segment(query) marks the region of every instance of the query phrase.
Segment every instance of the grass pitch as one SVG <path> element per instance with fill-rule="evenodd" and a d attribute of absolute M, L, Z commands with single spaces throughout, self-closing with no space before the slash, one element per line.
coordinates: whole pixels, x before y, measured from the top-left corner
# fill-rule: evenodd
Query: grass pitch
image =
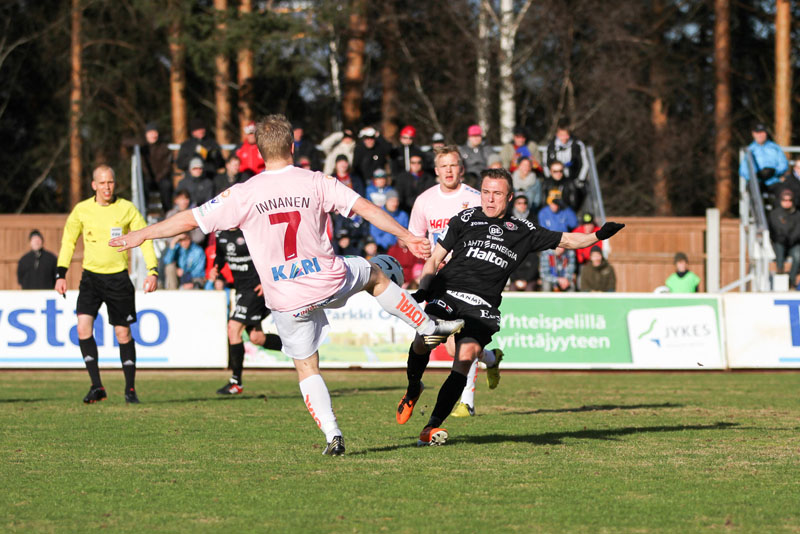
<path fill-rule="evenodd" d="M 229 375 L 223 372 L 140 372 L 138 377 L 139 407 L 123 404 L 121 372 L 103 372 L 109 399 L 95 406 L 80 403 L 89 383 L 84 372 L 0 372 L 0 479 L 0 530 L 11 532 L 365 532 L 749 532 L 800 532 L 800 373 L 504 374 L 498 390 L 487 390 L 482 372 L 477 394 L 477 417 L 446 421 L 452 439 L 443 447 L 416 448 L 415 442 L 446 374 L 429 370 L 425 379 L 428 387 L 408 425 L 398 426 L 393 411 L 404 390 L 404 372 L 324 372 L 346 440 L 347 456 L 339 458 L 322 457 L 324 438 L 303 406 L 293 372 L 246 372 L 245 396 L 221 399 L 213 394 Z"/>

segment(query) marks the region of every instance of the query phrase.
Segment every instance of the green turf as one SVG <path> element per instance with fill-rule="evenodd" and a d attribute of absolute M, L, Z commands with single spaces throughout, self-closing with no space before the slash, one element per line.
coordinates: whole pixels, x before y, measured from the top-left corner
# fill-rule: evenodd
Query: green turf
<path fill-rule="evenodd" d="M 122 378 L 120 372 L 104 371 L 109 400 L 89 407 L 80 402 L 88 387 L 85 372 L 0 372 L 0 531 L 19 532 L 409 532 L 800 532 L 800 373 L 555 374 L 505 374 L 498 390 L 490 391 L 479 382 L 476 418 L 447 420 L 451 438 L 445 447 L 417 448 L 414 442 L 446 374 L 431 371 L 425 376 L 428 387 L 408 425 L 398 426 L 393 413 L 404 387 L 404 372 L 324 372 L 347 444 L 347 455 L 339 459 L 321 456 L 324 439 L 302 404 L 295 378 L 291 372 L 250 372 L 243 398 L 221 399 L 213 394 L 228 376 L 222 372 L 139 372 L 138 391 L 144 404 L 126 407 L 121 396 Z"/>

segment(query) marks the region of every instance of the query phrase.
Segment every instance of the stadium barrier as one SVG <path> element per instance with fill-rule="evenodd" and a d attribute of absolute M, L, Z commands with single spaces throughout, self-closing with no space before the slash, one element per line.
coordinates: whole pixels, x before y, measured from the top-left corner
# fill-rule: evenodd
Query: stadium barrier
<path fill-rule="evenodd" d="M 699 295 L 544 293 L 506 293 L 501 308 L 503 322 L 490 347 L 499 347 L 505 352 L 504 369 L 665 370 L 705 370 L 735 368 L 800 368 L 800 295 L 794 293 Z M 225 293 L 214 291 L 159 291 L 149 294 L 137 293 L 138 322 L 133 325 L 139 368 L 225 368 L 227 361 Z M 75 312 L 77 293 L 70 290 L 66 301 L 51 291 L 3 291 L 0 309 L 0 368 L 83 368 L 78 351 Z M 408 326 L 384 312 L 373 298 L 363 292 L 353 297 L 343 308 L 327 310 L 331 327 L 320 351 L 322 367 L 404 368 L 413 332 Z M 94 328 L 102 367 L 120 367 L 118 348 L 103 306 Z M 280 352 L 264 350 L 248 344 L 245 363 L 249 367 L 290 368 L 293 363 Z M 431 367 L 449 367 L 451 361 L 442 346 L 433 353 Z M 270 317 L 263 322 L 265 331 L 276 332 Z"/>

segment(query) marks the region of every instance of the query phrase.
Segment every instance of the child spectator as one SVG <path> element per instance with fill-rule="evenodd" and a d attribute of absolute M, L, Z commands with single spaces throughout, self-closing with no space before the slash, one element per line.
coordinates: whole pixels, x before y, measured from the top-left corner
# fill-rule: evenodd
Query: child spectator
<path fill-rule="evenodd" d="M 407 229 L 409 222 L 409 214 L 399 209 L 399 197 L 396 191 L 390 189 L 386 194 L 386 201 L 384 209 L 390 215 L 403 227 Z M 396 243 L 397 239 L 393 234 L 384 231 L 372 225 L 370 231 L 371 236 L 378 247 L 380 253 L 384 253 Z"/>
<path fill-rule="evenodd" d="M 682 252 L 677 252 L 674 257 L 674 263 L 676 268 L 676 272 L 671 274 L 664 283 L 671 293 L 695 293 L 699 291 L 700 278 L 694 273 L 688 270 L 688 258 L 686 254 Z"/>
<path fill-rule="evenodd" d="M 585 212 L 580 219 L 580 225 L 572 231 L 578 233 L 590 234 L 595 232 L 601 228 L 595 224 L 593 213 Z M 602 247 L 603 241 L 598 241 L 598 243 L 589 247 L 576 250 L 576 259 L 578 264 L 581 265 L 585 264 L 590 258 L 591 249 L 595 247 L 600 248 L 602 253 Z"/>
<path fill-rule="evenodd" d="M 616 289 L 616 278 L 614 269 L 607 261 L 604 257 L 601 249 L 597 245 L 590 247 L 589 260 L 581 269 L 579 288 L 583 292 L 614 292 Z"/>
<path fill-rule="evenodd" d="M 376 168 L 372 174 L 371 184 L 366 187 L 366 198 L 379 207 L 383 208 L 386 202 L 386 195 L 388 192 L 393 190 L 388 184 L 388 178 L 385 170 L 381 168 Z"/>
<path fill-rule="evenodd" d="M 206 257 L 203 248 L 192 242 L 188 233 L 182 233 L 173 238 L 171 244 L 164 257 L 164 263 L 168 266 L 175 265 L 174 275 L 178 280 L 167 284 L 168 288 L 177 286 L 183 289 L 199 289 L 204 287 L 205 281 L 205 271 Z"/>

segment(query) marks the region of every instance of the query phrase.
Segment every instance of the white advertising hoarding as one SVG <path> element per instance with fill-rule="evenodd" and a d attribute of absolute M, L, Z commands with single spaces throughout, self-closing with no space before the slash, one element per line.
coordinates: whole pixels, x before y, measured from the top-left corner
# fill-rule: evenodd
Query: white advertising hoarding
<path fill-rule="evenodd" d="M 152 293 L 136 292 L 137 322 L 131 325 L 137 352 L 137 368 L 224 368 L 227 364 L 226 302 L 224 291 L 157 291 Z M 0 296 L 0 368 L 84 368 L 78 346 L 76 310 L 77 291 L 67 291 L 66 300 L 52 291 L 1 291 Z M 112 326 L 108 324 L 106 308 L 103 304 L 96 319 L 94 336 L 97 343 L 100 367 L 121 367 L 118 346 Z"/>
<path fill-rule="evenodd" d="M 725 294 L 723 300 L 725 321 L 727 334 L 728 364 L 730 368 L 800 368 L 800 296 L 796 293 L 742 293 L 738 294 Z"/>

